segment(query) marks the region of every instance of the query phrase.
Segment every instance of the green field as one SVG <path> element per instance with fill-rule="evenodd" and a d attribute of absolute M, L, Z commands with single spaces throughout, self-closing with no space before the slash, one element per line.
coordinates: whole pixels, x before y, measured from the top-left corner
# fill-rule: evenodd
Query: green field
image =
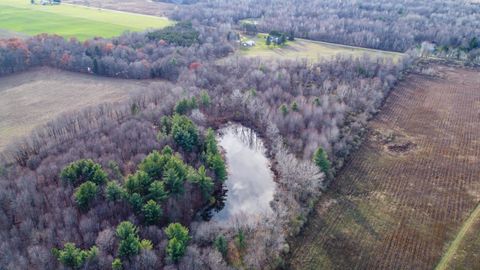
<path fill-rule="evenodd" d="M 1 0 L 0 5 L 0 29 L 7 30 L 32 35 L 43 33 L 56 34 L 66 37 L 75 37 L 80 40 L 83 40 L 94 37 L 111 37 L 119 35 L 126 31 L 143 31 L 150 28 L 162 28 L 173 24 L 173 22 L 163 17 L 157 17 L 117 11 L 92 8 L 80 6 L 65 4 L 51 6 L 49 5 L 44 6 L 39 4 L 33 5 L 27 0 Z"/>
<path fill-rule="evenodd" d="M 352 56 L 357 57 L 366 54 L 372 57 L 383 57 L 392 58 L 395 62 L 405 54 L 392 52 L 342 45 L 302 39 L 297 39 L 294 41 L 288 41 L 284 46 L 267 46 L 265 40 L 265 34 L 259 34 L 255 37 L 242 37 L 242 41 L 249 40 L 253 40 L 257 43 L 255 46 L 247 48 L 243 47 L 240 51 L 241 54 L 250 57 L 257 57 L 269 59 L 302 59 L 304 58 L 315 61 L 321 58 L 330 58 L 340 54 L 347 56 Z"/>

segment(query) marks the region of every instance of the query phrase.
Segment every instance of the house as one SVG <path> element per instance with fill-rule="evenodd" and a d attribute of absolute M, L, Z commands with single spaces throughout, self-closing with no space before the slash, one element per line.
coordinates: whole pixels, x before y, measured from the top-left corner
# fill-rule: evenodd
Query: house
<path fill-rule="evenodd" d="M 421 43 L 420 52 L 421 57 L 428 57 L 434 53 L 436 46 L 435 42 L 431 42 L 425 41 Z"/>
<path fill-rule="evenodd" d="M 43 5 L 57 5 L 61 4 L 61 0 L 41 0 L 40 4 Z M 32 4 L 34 3 L 33 1 Z"/>
<path fill-rule="evenodd" d="M 242 46 L 247 47 L 252 47 L 256 45 L 256 42 L 252 40 L 249 40 L 242 42 Z"/>

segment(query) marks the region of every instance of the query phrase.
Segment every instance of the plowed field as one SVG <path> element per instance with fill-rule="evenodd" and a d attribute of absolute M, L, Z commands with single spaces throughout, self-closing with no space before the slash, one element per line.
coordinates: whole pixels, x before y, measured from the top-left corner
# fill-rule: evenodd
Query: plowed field
<path fill-rule="evenodd" d="M 302 234 L 292 242 L 291 269 L 433 269 L 437 265 L 464 223 L 480 201 L 480 72 L 436 65 L 442 75 L 437 78 L 412 73 L 392 92 L 382 110 L 369 124 L 369 133 L 365 142 L 337 176 L 329 190 L 321 199 Z M 461 265 L 471 265 L 466 261 Z"/>

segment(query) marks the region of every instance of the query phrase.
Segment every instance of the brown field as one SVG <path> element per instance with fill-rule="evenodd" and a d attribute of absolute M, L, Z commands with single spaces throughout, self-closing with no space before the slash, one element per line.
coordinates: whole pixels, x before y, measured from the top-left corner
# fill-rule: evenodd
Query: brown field
<path fill-rule="evenodd" d="M 174 9 L 175 5 L 167 3 L 160 2 L 156 2 L 149 0 L 64 0 L 65 3 L 74 4 L 93 7 L 107 9 L 136 13 L 148 15 L 161 16 L 165 16 L 169 14 L 172 9 Z"/>
<path fill-rule="evenodd" d="M 480 72 L 436 66 L 443 75 L 439 78 L 416 74 L 409 75 L 392 93 L 381 111 L 369 124 L 369 133 L 365 142 L 337 176 L 327 193 L 322 197 L 302 234 L 291 242 L 292 250 L 290 265 L 292 269 L 434 269 L 457 236 L 466 226 L 475 232 L 466 234 L 465 239 L 454 253 L 452 265 L 472 269 L 473 264 L 478 269 L 480 246 L 478 230 L 480 221 L 464 223 L 480 201 Z"/>
<path fill-rule="evenodd" d="M 29 134 L 35 126 L 43 124 L 63 113 L 76 111 L 86 107 L 108 102 L 117 102 L 125 99 L 130 96 L 153 87 L 157 84 L 163 84 L 163 82 L 146 80 L 139 81 L 108 78 L 68 72 L 49 68 L 39 68 L 33 70 L 0 78 L 0 150 L 17 138 Z"/>
<path fill-rule="evenodd" d="M 25 34 L 16 32 L 9 31 L 4 29 L 0 29 L 0 39 L 18 38 L 22 38 L 29 37 Z"/>

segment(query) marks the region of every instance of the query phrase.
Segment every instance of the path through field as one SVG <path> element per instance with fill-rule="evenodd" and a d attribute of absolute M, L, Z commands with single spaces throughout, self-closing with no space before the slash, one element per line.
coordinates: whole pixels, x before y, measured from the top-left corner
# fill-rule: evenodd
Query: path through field
<path fill-rule="evenodd" d="M 292 255 L 290 266 L 294 269 L 434 269 L 460 229 L 480 200 L 480 72 L 436 66 L 442 72 L 442 78 L 433 78 L 415 74 L 410 75 L 392 92 L 383 109 L 369 125 L 370 130 L 366 141 L 341 171 L 327 193 L 323 196 L 303 233 L 292 242 Z"/>

